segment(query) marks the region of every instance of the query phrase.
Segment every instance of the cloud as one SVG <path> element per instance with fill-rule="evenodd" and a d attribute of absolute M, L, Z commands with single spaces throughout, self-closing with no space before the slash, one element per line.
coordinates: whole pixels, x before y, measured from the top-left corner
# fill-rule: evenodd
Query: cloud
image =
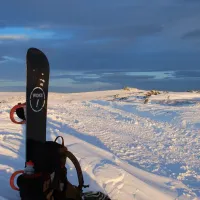
<path fill-rule="evenodd" d="M 1 57 L 7 61 L 11 61 L 19 63 L 21 63 L 25 62 L 21 59 L 8 56 L 3 56 Z"/>
<path fill-rule="evenodd" d="M 8 61 L 4 58 L 2 57 L 0 57 L 0 58 L 0 64 L 2 64 L 6 62 Z"/>
<path fill-rule="evenodd" d="M 0 59 L 0 64 L 6 63 L 9 62 L 19 63 L 23 63 L 25 62 L 21 59 L 8 56 L 2 56 Z"/>
<path fill-rule="evenodd" d="M 29 38 L 25 35 L 13 35 L 7 34 L 9 35 L 0 35 L 0 40 L 26 40 Z"/>
<path fill-rule="evenodd" d="M 150 4 L 148 0 L 104 0 L 98 1 L 88 0 L 80 1 L 76 0 L 72 1 L 62 1 L 44 0 L 26 1 L 24 0 L 11 2 L 11 0 L 1 3 L 0 22 L 0 39 L 1 45 L 0 52 L 0 56 L 7 55 L 24 60 L 27 49 L 31 46 L 41 48 L 47 55 L 50 61 L 52 68 L 69 69 L 121 69 L 145 69 L 149 68 L 154 69 L 166 68 L 171 69 L 176 67 L 184 69 L 188 67 L 196 68 L 198 67 L 200 48 L 198 33 L 200 29 L 199 18 L 200 2 L 196 1 L 176 0 L 178 1 L 167 0 L 152 0 Z"/>
<path fill-rule="evenodd" d="M 181 38 L 186 39 L 199 39 L 200 37 L 200 29 L 197 29 L 195 30 L 187 33 Z"/>
<path fill-rule="evenodd" d="M 0 40 L 20 40 L 37 39 L 48 39 L 55 38 L 55 39 L 59 37 L 60 38 L 69 38 L 72 36 L 68 34 L 67 33 L 64 37 L 61 35 L 56 34 L 52 31 L 48 30 L 37 29 L 24 27 L 7 27 L 5 28 L 0 28 Z"/>
<path fill-rule="evenodd" d="M 31 2 L 29 1 L 22 0 L 19 2 L 12 2 L 12 8 L 10 8 L 10 0 L 1 4 L 2 10 L 0 14 L 1 18 L 9 26 L 17 26 L 40 27 L 68 28 L 70 29 L 87 31 L 93 35 L 101 36 L 105 36 L 116 34 L 125 37 L 131 36 L 132 38 L 133 33 L 137 35 L 151 34 L 156 33 L 161 30 L 163 26 L 169 26 L 181 20 L 186 21 L 189 17 L 194 17 L 199 14 L 200 3 L 196 1 L 191 2 L 179 0 L 175 2 L 171 0 L 166 1 L 164 0 L 155 0 L 151 1 L 151 5 L 147 0 L 139 0 L 135 1 L 129 0 L 113 0 L 105 1 L 107 0 L 95 1 L 90 0 L 80 1 L 61 1 L 45 0 L 41 1 L 37 0 Z M 198 22 L 193 25 L 198 27 Z M 43 9 L 47 6 L 48 4 L 48 9 Z M 7 10 L 11 10 L 8 14 Z M 18 12 L 22 13 L 19 16 Z M 186 29 L 189 24 L 186 24 Z"/>

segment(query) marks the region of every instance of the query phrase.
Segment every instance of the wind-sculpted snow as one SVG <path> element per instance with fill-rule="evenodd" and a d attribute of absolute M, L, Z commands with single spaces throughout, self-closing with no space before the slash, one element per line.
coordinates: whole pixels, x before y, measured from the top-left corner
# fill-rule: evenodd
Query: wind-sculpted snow
<path fill-rule="evenodd" d="M 68 94 L 59 94 L 53 93 L 49 95 L 47 130 L 48 134 L 46 139 L 53 140 L 58 135 L 62 135 L 68 148 L 76 155 L 82 167 L 86 184 L 90 184 L 89 190 L 100 190 L 109 194 L 111 199 L 128 200 L 190 200 L 198 200 L 200 196 L 200 124 L 199 105 L 200 94 L 188 93 L 182 93 L 162 92 L 158 95 L 149 97 L 149 102 L 144 104 L 144 97 L 147 92 L 134 89 L 129 91 L 107 91 L 86 93 Z M 0 126 L 0 182 L 2 187 L 0 189 L 0 199 L 18 200 L 19 196 L 17 192 L 12 190 L 9 186 L 9 177 L 13 171 L 23 168 L 24 164 L 24 152 L 25 148 L 24 125 L 13 125 L 9 119 L 9 111 L 12 106 L 19 102 L 24 102 L 24 94 L 20 93 L 1 93 L 0 98 L 0 117 L 1 121 Z M 68 177 L 74 184 L 78 184 L 74 166 L 68 161 Z"/>

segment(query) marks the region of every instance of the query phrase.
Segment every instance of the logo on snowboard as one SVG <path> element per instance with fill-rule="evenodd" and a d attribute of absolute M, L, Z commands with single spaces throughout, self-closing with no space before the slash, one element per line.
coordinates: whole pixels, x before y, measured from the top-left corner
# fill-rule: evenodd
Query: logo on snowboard
<path fill-rule="evenodd" d="M 45 94 L 42 88 L 38 87 L 35 87 L 31 93 L 30 98 L 30 105 L 33 111 L 36 112 L 40 112 L 44 106 L 45 104 Z"/>

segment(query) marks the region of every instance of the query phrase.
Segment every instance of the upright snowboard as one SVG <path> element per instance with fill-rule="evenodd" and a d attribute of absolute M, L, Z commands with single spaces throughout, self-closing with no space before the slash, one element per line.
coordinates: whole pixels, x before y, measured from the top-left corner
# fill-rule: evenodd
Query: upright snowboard
<path fill-rule="evenodd" d="M 26 124 L 26 162 L 24 170 L 19 170 L 13 173 L 10 178 L 10 184 L 11 188 L 18 191 L 22 200 L 53 200 L 65 200 L 69 199 L 74 200 L 110 200 L 109 196 L 101 192 L 83 192 L 83 188 L 90 187 L 84 184 L 83 173 L 79 162 L 75 156 L 68 150 L 64 143 L 64 139 L 59 135 L 54 141 L 46 141 L 46 130 L 47 108 L 49 77 L 49 63 L 47 58 L 43 52 L 35 48 L 30 48 L 27 52 L 26 58 L 27 64 L 27 72 L 26 95 L 26 102 L 22 104 L 20 103 L 12 108 L 10 114 L 11 121 L 18 124 Z M 79 186 L 72 185 L 67 178 L 67 169 L 65 166 L 68 158 L 74 165 L 77 172 Z M 14 118 L 14 113 L 24 121 L 17 122 Z M 62 145 L 56 142 L 58 138 L 62 138 Z M 16 182 L 18 187 L 15 186 L 15 177 L 19 175 Z"/>
<path fill-rule="evenodd" d="M 34 48 L 30 48 L 27 52 L 26 59 L 27 68 L 26 93 L 26 161 L 30 161 L 34 153 L 34 149 L 38 147 L 34 147 L 34 141 L 38 141 L 44 143 L 46 140 L 46 127 L 47 105 L 48 96 L 49 74 L 49 63 L 47 58 L 43 52 L 38 49 Z"/>

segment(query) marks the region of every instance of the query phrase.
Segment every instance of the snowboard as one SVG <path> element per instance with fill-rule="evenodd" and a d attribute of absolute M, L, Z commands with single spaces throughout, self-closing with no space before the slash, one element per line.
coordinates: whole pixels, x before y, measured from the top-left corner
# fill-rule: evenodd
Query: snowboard
<path fill-rule="evenodd" d="M 64 163 L 67 161 L 62 159 L 66 152 L 59 146 L 60 151 L 56 150 L 58 147 L 54 145 L 54 142 L 46 142 L 46 133 L 47 111 L 48 90 L 50 69 L 48 60 L 45 54 L 40 50 L 35 48 L 31 48 L 27 50 L 26 61 L 26 102 L 22 104 L 20 103 L 12 108 L 10 114 L 11 121 L 18 124 L 26 124 L 26 158 L 25 169 L 27 169 L 27 162 L 31 161 L 34 165 L 34 174 L 30 175 L 26 174 L 24 170 L 20 170 L 13 173 L 10 179 L 10 185 L 12 189 L 19 190 L 21 199 L 32 199 L 32 195 L 36 195 L 41 192 L 41 196 L 50 195 L 53 200 L 54 197 L 52 196 L 51 190 L 55 192 L 59 188 L 60 184 L 64 184 L 63 179 L 64 181 L 65 177 L 60 177 L 60 173 L 67 175 L 65 169 L 57 164 Z M 88 200 L 110 200 L 109 196 L 101 192 L 97 191 L 97 192 L 92 191 L 90 192 L 85 192 L 81 193 L 83 199 Z M 77 171 L 78 179 L 82 180 L 83 178 L 82 171 L 78 161 L 67 149 L 68 154 L 75 163 L 75 167 Z M 14 112 L 22 121 L 18 122 L 14 120 Z M 15 177 L 20 174 L 17 180 L 18 189 L 15 185 Z M 62 138 L 62 144 L 64 147 L 64 141 Z M 60 172 L 59 170 L 60 166 L 62 169 Z M 53 146 L 54 150 L 51 150 Z M 56 193 L 52 194 L 56 196 Z M 81 186 L 85 188 L 86 186 Z M 81 192 L 77 190 L 76 192 Z M 58 136 L 55 141 L 57 140 Z"/>
<path fill-rule="evenodd" d="M 45 54 L 41 50 L 34 48 L 29 48 L 27 52 L 26 59 L 26 110 L 25 108 L 26 116 L 26 161 L 32 160 L 32 157 L 35 157 L 34 154 L 36 147 L 35 142 L 45 143 L 46 139 L 46 127 L 47 109 L 48 91 L 49 81 L 49 77 L 50 69 L 48 60 Z"/>

